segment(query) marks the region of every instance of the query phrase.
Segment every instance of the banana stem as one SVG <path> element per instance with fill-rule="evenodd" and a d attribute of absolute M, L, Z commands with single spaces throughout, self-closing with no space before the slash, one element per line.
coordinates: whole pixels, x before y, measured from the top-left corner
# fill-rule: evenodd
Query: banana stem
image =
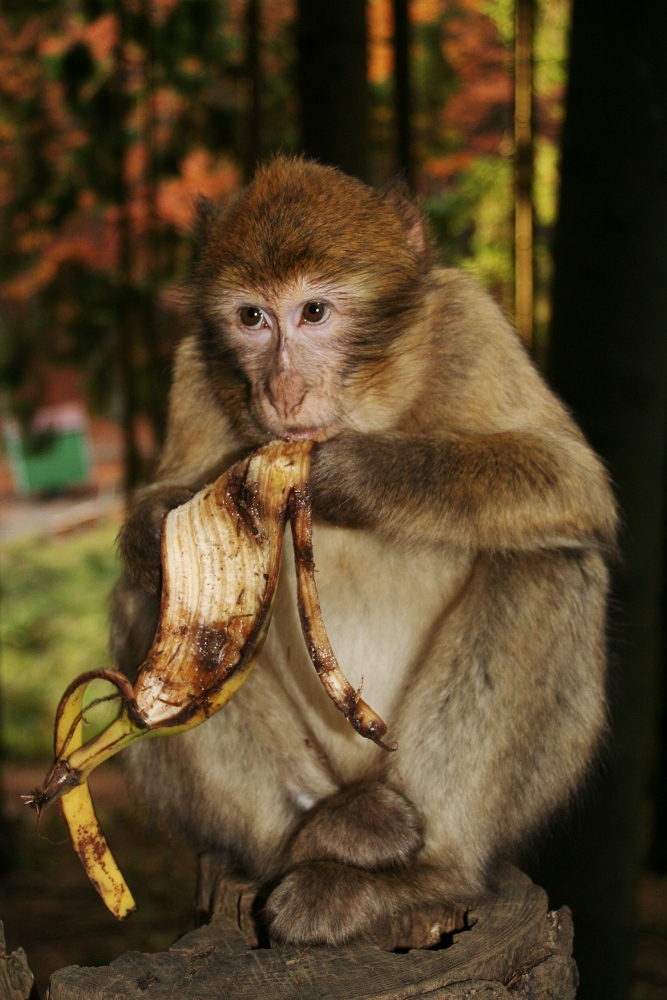
<path fill-rule="evenodd" d="M 61 700 L 56 714 L 55 737 L 55 763 L 42 789 L 38 789 L 25 800 L 39 812 L 85 781 L 90 772 L 101 763 L 137 739 L 149 735 L 150 731 L 137 712 L 132 687 L 128 679 L 117 671 L 99 670 L 82 675 L 69 685 Z M 86 691 L 91 681 L 100 679 L 109 681 L 117 687 L 122 704 L 121 713 L 105 730 L 87 744 L 82 744 L 83 703 Z"/>

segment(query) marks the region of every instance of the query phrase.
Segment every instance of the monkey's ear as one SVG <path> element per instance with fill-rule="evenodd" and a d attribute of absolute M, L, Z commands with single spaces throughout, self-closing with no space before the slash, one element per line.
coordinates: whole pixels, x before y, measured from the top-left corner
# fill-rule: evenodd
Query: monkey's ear
<path fill-rule="evenodd" d="M 385 201 L 396 213 L 403 227 L 408 245 L 412 251 L 421 256 L 427 251 L 427 237 L 422 216 L 418 208 L 412 200 L 409 188 L 402 178 L 396 177 L 384 188 L 382 193 Z"/>
<path fill-rule="evenodd" d="M 195 238 L 196 244 L 200 247 L 204 246 L 208 241 L 213 226 L 219 217 L 221 210 L 211 199 L 202 195 L 198 195 L 195 202 L 195 211 L 193 223 L 193 233 Z"/>

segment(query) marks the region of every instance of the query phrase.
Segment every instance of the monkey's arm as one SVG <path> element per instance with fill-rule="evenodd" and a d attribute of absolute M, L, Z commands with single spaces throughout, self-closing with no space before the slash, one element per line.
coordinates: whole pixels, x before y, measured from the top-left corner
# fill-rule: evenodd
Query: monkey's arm
<path fill-rule="evenodd" d="M 188 501 L 193 495 L 193 491 L 186 487 L 166 485 L 147 488 L 140 492 L 133 501 L 131 508 L 118 536 L 119 551 L 129 580 L 140 587 L 147 593 L 154 595 L 159 593 L 161 577 L 161 538 L 163 521 L 169 511 Z"/>
<path fill-rule="evenodd" d="M 111 653 L 120 669 L 133 680 L 147 655 L 154 637 L 159 614 L 161 577 L 161 541 L 162 525 L 167 512 L 192 498 L 193 492 L 185 487 L 173 486 L 153 486 L 141 491 L 135 498 L 118 537 L 118 547 L 125 571 L 116 584 L 112 598 L 110 644 Z"/>
<path fill-rule="evenodd" d="M 407 543 L 448 543 L 466 549 L 507 551 L 575 544 L 592 544 L 613 548 L 617 513 L 603 466 L 585 443 L 573 435 L 537 430 L 450 436 L 417 436 L 400 433 L 362 434 L 348 431 L 321 446 L 313 458 L 312 485 L 315 513 L 341 526 L 370 528 Z"/>

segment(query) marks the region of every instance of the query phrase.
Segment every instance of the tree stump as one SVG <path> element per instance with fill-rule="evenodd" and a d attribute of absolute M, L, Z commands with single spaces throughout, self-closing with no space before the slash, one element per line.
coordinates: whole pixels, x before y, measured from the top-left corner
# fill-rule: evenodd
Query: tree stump
<path fill-rule="evenodd" d="M 448 908 L 399 920 L 377 930 L 373 941 L 357 942 L 345 947 L 268 947 L 258 920 L 259 898 L 254 887 L 227 879 L 214 856 L 201 858 L 198 897 L 199 912 L 211 922 L 182 937 L 168 952 L 153 955 L 130 952 L 103 968 L 67 967 L 51 976 L 49 999 L 54 1000 L 212 1000 L 221 998 L 253 1000 L 401 1000 L 420 996 L 433 1000 L 573 1000 L 577 983 L 576 967 L 571 957 L 573 929 L 569 908 L 549 912 L 546 893 L 515 868 L 507 868 L 489 898 L 465 912 Z M 410 943 L 421 937 L 431 942 L 437 934 L 437 948 L 412 950 Z"/>
<path fill-rule="evenodd" d="M 8 955 L 6 949 L 3 923 L 0 920 L 0 1000 L 28 1000 L 33 994 L 34 977 L 29 968 L 25 952 L 20 948 Z"/>

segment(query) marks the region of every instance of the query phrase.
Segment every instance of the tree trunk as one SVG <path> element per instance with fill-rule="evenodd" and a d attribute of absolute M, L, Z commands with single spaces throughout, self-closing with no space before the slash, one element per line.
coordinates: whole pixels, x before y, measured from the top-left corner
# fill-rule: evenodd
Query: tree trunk
<path fill-rule="evenodd" d="M 144 104 L 143 129 L 146 149 L 145 187 L 146 191 L 145 274 L 141 300 L 142 339 L 146 357 L 145 366 L 143 402 L 146 414 L 149 418 L 157 445 L 162 445 L 166 431 L 167 394 L 164 387 L 167 377 L 167 364 L 161 346 L 157 307 L 160 267 L 160 238 L 157 206 L 158 184 L 157 155 L 155 134 L 156 112 L 155 73 L 155 32 L 153 22 L 153 0 L 141 0 L 140 9 L 143 26 L 144 66 Z"/>
<path fill-rule="evenodd" d="M 468 911 L 469 928 L 453 936 L 445 932 L 441 947 L 395 954 L 392 940 L 360 940 L 339 948 L 279 946 L 266 947 L 256 887 L 227 878 L 213 855 L 204 856 L 198 892 L 200 912 L 212 922 L 182 937 L 168 951 L 156 955 L 128 952 L 107 966 L 89 968 L 73 966 L 59 970 L 50 978 L 50 1000 L 91 1000 L 109 996 L 119 1000 L 136 1000 L 148 986 L 151 1000 L 183 1000 L 195 997 L 224 997 L 251 1000 L 325 997 L 331 1000 L 415 1000 L 575 1000 L 576 968 L 571 958 L 572 926 L 570 910 L 549 911 L 546 893 L 514 868 L 504 871 L 494 894 Z M 409 914 L 404 914 L 403 929 L 412 931 Z"/>
<path fill-rule="evenodd" d="M 410 73 L 410 33 L 409 0 L 393 0 L 394 33 L 393 38 L 395 70 L 395 111 L 397 154 L 398 166 L 410 188 L 414 188 L 413 165 L 411 143 L 411 96 Z"/>
<path fill-rule="evenodd" d="M 667 874 L 667 581 L 663 580 L 662 619 L 662 630 L 660 654 L 661 667 L 660 672 L 659 698 L 661 703 L 661 709 L 655 771 L 652 786 L 652 795 L 654 806 L 654 815 L 649 863 L 652 869 L 663 875 Z M 663 565 L 667 565 L 667 543 L 663 555 Z"/>
<path fill-rule="evenodd" d="M 124 446 L 124 485 L 127 502 L 140 479 L 140 459 L 135 434 L 136 393 L 133 352 L 134 348 L 136 315 L 133 280 L 134 250 L 130 216 L 129 195 L 125 174 L 125 165 L 127 148 L 126 127 L 126 114 L 127 108 L 125 50 L 127 30 L 127 15 L 123 0 L 116 0 L 114 7 L 119 26 L 115 55 L 116 66 L 113 89 L 115 112 L 110 127 L 114 130 L 116 171 L 114 192 L 118 215 L 118 250 L 116 276 L 116 357 L 121 403 L 121 422 Z"/>
<path fill-rule="evenodd" d="M 260 50 L 260 0 L 248 0 L 246 15 L 246 72 L 248 84 L 247 138 L 245 152 L 245 177 L 247 182 L 251 180 L 261 156 L 261 73 Z"/>
<path fill-rule="evenodd" d="M 576 933 L 575 954 L 581 973 L 581 998 L 626 998 L 630 987 L 636 926 L 635 901 L 650 752 L 655 730 L 655 683 L 662 573 L 667 407 L 667 6 L 663 0 L 610 0 L 604 5 L 587 0 L 574 0 L 567 114 L 564 131 L 561 207 L 556 237 L 553 328 L 548 374 L 610 469 L 623 514 L 622 559 L 616 566 L 610 628 L 612 737 L 604 754 L 605 774 L 570 836 L 561 835 L 536 877 L 549 889 L 553 906 L 565 901 L 573 908 Z"/>
<path fill-rule="evenodd" d="M 324 163 L 334 165 L 355 176 L 368 180 L 369 101 L 366 69 L 367 57 L 366 5 L 362 0 L 298 0 L 298 81 L 301 111 L 301 143 L 305 154 Z"/>

